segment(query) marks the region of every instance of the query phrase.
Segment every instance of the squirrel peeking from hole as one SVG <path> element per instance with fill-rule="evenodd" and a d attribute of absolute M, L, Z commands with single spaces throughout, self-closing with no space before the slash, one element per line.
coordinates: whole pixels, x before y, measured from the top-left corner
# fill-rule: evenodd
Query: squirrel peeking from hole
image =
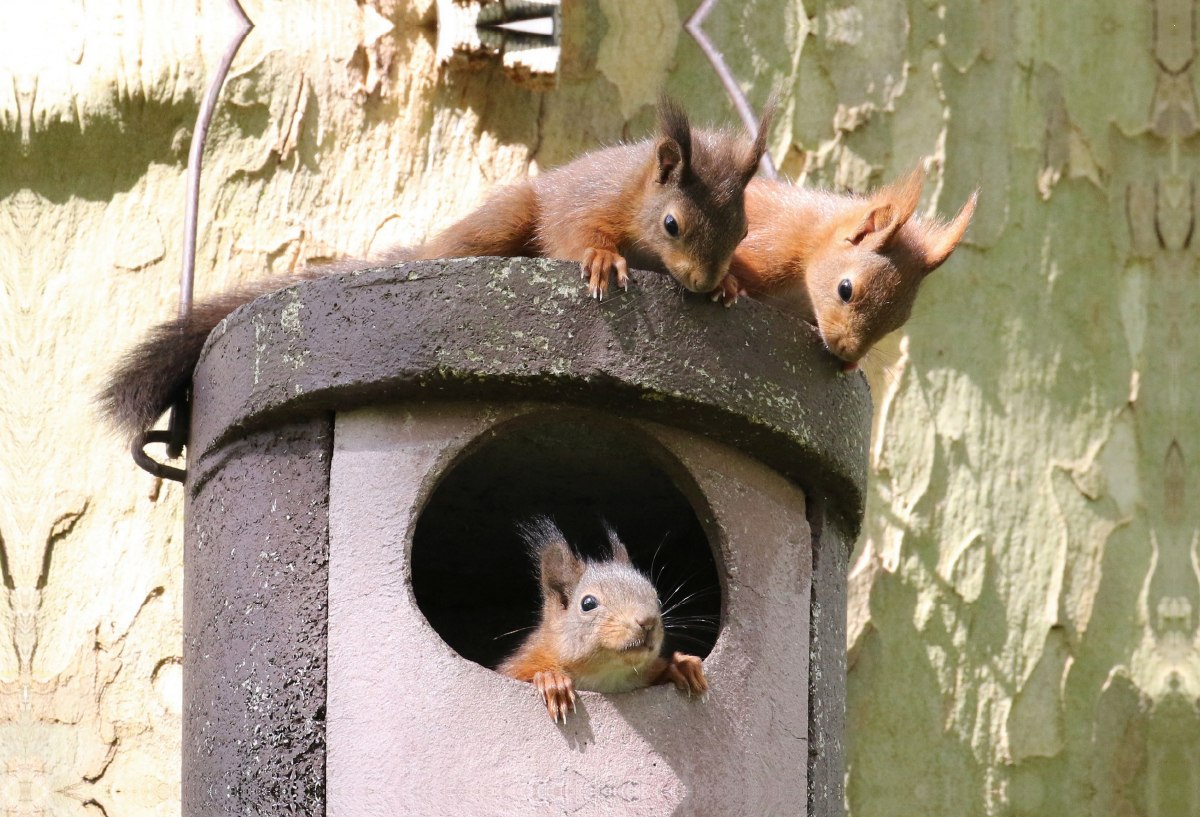
<path fill-rule="evenodd" d="M 690 696 L 704 696 L 709 689 L 699 657 L 678 652 L 661 656 L 665 632 L 664 618 L 657 591 L 648 577 L 633 565 L 626 549 L 612 528 L 605 524 L 612 555 L 604 562 L 579 559 L 555 524 L 544 516 L 521 526 L 520 530 L 538 567 L 542 601 L 539 624 L 518 649 L 497 668 L 500 673 L 534 685 L 554 721 L 565 723 L 568 712 L 575 710 L 575 691 L 624 692 L 670 682 Z"/>

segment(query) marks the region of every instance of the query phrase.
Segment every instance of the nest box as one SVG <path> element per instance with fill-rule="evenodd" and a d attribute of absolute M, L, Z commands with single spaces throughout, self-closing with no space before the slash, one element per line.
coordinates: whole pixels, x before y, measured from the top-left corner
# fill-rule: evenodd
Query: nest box
<path fill-rule="evenodd" d="M 183 809 L 185 814 L 474 815 L 841 814 L 845 667 L 845 584 L 848 558 L 863 509 L 872 405 L 864 378 L 843 372 L 805 323 L 752 302 L 728 310 L 682 291 L 667 277 L 640 273 L 629 291 L 599 304 L 588 299 L 574 264 L 525 259 L 461 259 L 366 270 L 289 287 L 239 308 L 212 333 L 195 374 L 186 504 Z M 664 596 L 686 599 L 686 624 L 669 632 L 669 646 L 703 656 L 712 694 L 699 702 L 666 685 L 624 694 L 583 693 L 566 726 L 552 723 L 533 688 L 490 669 L 518 644 L 537 607 L 537 586 L 516 525 L 536 514 L 550 514 L 585 553 L 602 538 L 601 518 L 613 525 Z"/>

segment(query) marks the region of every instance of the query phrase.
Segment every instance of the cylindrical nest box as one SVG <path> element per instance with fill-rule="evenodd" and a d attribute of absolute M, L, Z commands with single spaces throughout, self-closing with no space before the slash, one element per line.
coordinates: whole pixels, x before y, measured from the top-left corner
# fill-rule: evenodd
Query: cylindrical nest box
<path fill-rule="evenodd" d="M 238 309 L 213 332 L 195 374 L 186 510 L 183 806 L 185 814 L 420 815 L 832 815 L 841 814 L 847 560 L 863 510 L 871 405 L 864 378 L 844 373 L 807 324 L 754 302 L 723 309 L 659 276 L 641 273 L 628 291 L 599 304 L 588 299 L 575 264 L 525 259 L 460 259 L 367 270 L 289 287 Z M 586 554 L 606 522 L 616 529 L 637 563 L 686 614 L 668 633 L 668 648 L 701 655 L 712 692 L 700 701 L 665 685 L 617 695 L 583 692 L 566 725 L 553 723 L 532 686 L 491 670 L 536 622 L 537 584 L 516 527 L 536 515 L 550 515 Z"/>

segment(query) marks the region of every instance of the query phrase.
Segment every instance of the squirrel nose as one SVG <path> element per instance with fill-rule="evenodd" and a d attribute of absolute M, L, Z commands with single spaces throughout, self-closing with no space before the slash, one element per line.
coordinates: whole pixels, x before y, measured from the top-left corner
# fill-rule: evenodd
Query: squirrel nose
<path fill-rule="evenodd" d="M 658 621 L 658 616 L 645 616 L 637 620 L 637 624 L 644 632 L 648 633 L 653 630 Z"/>

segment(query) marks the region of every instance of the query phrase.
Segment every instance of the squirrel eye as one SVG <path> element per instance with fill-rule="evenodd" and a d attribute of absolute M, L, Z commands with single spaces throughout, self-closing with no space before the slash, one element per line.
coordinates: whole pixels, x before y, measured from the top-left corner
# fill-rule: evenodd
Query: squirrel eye
<path fill-rule="evenodd" d="M 677 237 L 679 233 L 679 226 L 674 216 L 670 214 L 667 214 L 664 220 L 664 227 L 668 234 L 673 237 Z"/>
<path fill-rule="evenodd" d="M 838 286 L 838 294 L 842 301 L 848 303 L 853 296 L 853 287 L 852 282 L 848 279 L 843 279 Z"/>
<path fill-rule="evenodd" d="M 588 612 L 597 608 L 599 604 L 598 600 L 593 595 L 586 595 L 581 601 L 581 608 L 584 612 Z"/>

